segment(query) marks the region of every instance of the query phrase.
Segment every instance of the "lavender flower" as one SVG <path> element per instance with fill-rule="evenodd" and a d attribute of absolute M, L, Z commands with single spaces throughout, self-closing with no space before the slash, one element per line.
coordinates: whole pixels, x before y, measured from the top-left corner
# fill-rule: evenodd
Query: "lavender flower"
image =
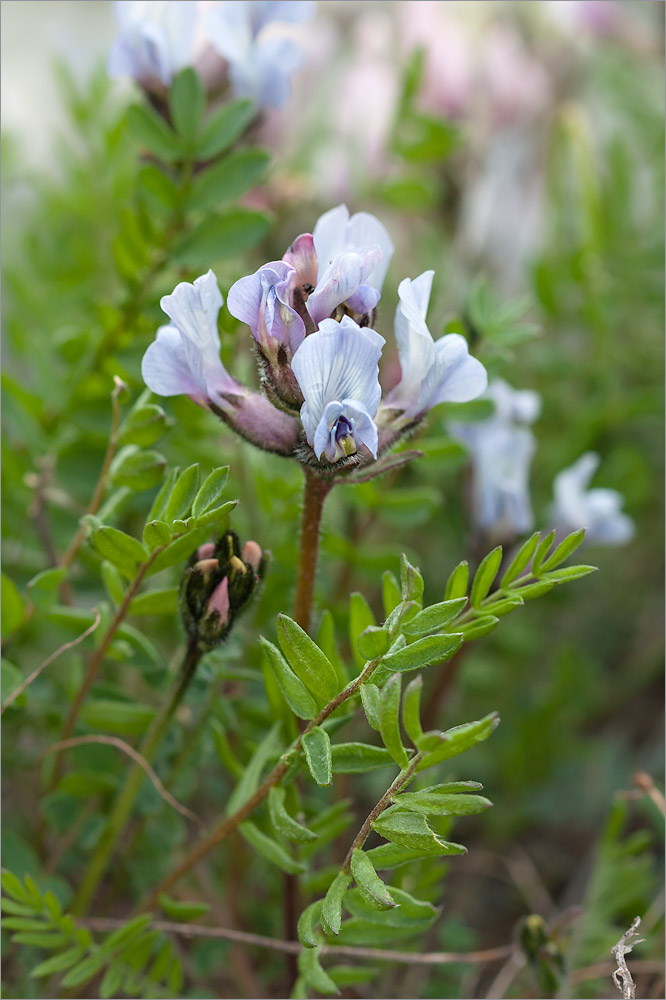
<path fill-rule="evenodd" d="M 554 524 L 561 530 L 569 532 L 582 528 L 586 529 L 586 541 L 613 546 L 623 545 L 632 539 L 635 529 L 634 521 L 621 510 L 624 498 L 618 491 L 606 488 L 587 488 L 600 463 L 600 455 L 587 451 L 572 465 L 559 473 L 554 479 L 554 500 L 549 512 Z"/>
<path fill-rule="evenodd" d="M 395 317 L 395 332 L 402 372 L 401 381 L 389 395 L 386 402 L 387 409 L 401 411 L 397 419 L 406 422 L 421 416 L 431 408 L 443 402 L 466 402 L 479 396 L 487 386 L 487 374 L 483 365 L 469 354 L 467 342 L 460 334 L 447 334 L 434 342 L 425 320 L 429 302 L 434 271 L 429 270 L 413 280 L 406 278 L 400 284 L 398 290 L 400 300 Z"/>
<path fill-rule="evenodd" d="M 217 52 L 228 61 L 229 76 L 235 96 L 251 97 L 260 108 L 281 106 L 289 96 L 290 77 L 303 60 L 300 47 L 290 39 L 275 33 L 275 29 L 286 23 L 303 22 L 313 15 L 314 4 L 305 0 L 242 0 L 228 0 L 206 10 L 204 18 L 206 30 L 211 43 Z"/>
<path fill-rule="evenodd" d="M 534 523 L 529 491 L 529 469 L 536 446 L 535 438 L 527 425 L 535 420 L 540 410 L 540 400 L 537 394 L 528 390 L 515 390 L 500 378 L 489 385 L 486 396 L 495 403 L 495 411 L 489 419 L 468 424 L 452 423 L 449 428 L 453 436 L 470 448 L 472 464 L 472 520 L 476 527 L 497 540 L 508 540 L 531 529 Z"/>
<path fill-rule="evenodd" d="M 319 460 L 324 453 L 328 462 L 332 463 L 356 453 L 360 445 L 365 445 L 376 459 L 379 436 L 374 419 L 382 394 L 378 379 L 378 362 L 385 340 L 372 329 L 359 327 L 350 317 L 345 316 L 339 324 L 331 319 L 323 320 L 317 332 L 306 338 L 293 360 L 292 366 L 305 400 L 301 409 L 301 417 L 307 440 Z"/>
<path fill-rule="evenodd" d="M 120 30 L 110 50 L 108 64 L 109 75 L 113 77 L 130 76 L 150 89 L 160 89 L 169 85 L 173 77 L 177 72 L 193 62 L 198 15 L 198 4 L 189 0 L 115 0 L 114 11 Z"/>

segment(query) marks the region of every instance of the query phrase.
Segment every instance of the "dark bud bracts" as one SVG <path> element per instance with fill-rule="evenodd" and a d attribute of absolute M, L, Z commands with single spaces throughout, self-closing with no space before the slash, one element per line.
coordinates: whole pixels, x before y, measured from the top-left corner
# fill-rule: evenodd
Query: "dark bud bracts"
<path fill-rule="evenodd" d="M 207 543 L 199 547 L 191 558 L 182 580 L 180 598 L 181 617 L 188 635 L 197 641 L 203 652 L 212 649 L 225 639 L 233 626 L 236 617 L 251 600 L 263 573 L 266 561 L 259 545 L 253 541 L 246 542 L 242 549 L 237 535 L 232 531 L 228 531 L 215 543 Z"/>

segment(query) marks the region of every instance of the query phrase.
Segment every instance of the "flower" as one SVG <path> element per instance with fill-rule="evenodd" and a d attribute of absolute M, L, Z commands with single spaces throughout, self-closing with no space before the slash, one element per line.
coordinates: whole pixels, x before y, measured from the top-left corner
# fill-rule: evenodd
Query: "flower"
<path fill-rule="evenodd" d="M 160 89 L 169 85 L 174 75 L 193 61 L 198 17 L 198 4 L 189 0 L 115 0 L 114 12 L 120 28 L 119 34 L 113 43 L 109 54 L 108 71 L 111 77 L 131 76 L 150 89 Z"/>
<path fill-rule="evenodd" d="M 633 520 L 621 510 L 624 498 L 618 491 L 606 488 L 586 489 L 600 463 L 600 455 L 587 451 L 573 465 L 560 472 L 555 478 L 553 486 L 554 500 L 549 513 L 557 527 L 568 532 L 582 528 L 586 529 L 586 541 L 613 546 L 625 544 L 634 537 L 635 527 Z"/>
<path fill-rule="evenodd" d="M 323 320 L 318 331 L 306 338 L 293 359 L 292 368 L 304 396 L 301 417 L 307 440 L 319 460 L 324 453 L 328 462 L 332 463 L 356 453 L 360 445 L 365 445 L 376 459 L 379 436 L 374 419 L 382 394 L 378 379 L 378 362 L 385 340 L 372 329 L 359 327 L 350 317 L 344 316 L 339 324 L 331 319 Z"/>
<path fill-rule="evenodd" d="M 423 415 L 426 411 L 442 402 L 467 402 L 479 396 L 487 387 L 487 374 L 483 365 L 469 354 L 467 342 L 460 334 L 448 334 L 434 341 L 425 321 L 434 273 L 431 269 L 413 280 L 406 278 L 399 284 L 398 292 L 400 301 L 395 314 L 395 332 L 402 372 L 401 380 L 387 398 L 386 407 L 401 410 L 402 419 L 411 419 Z"/>
<path fill-rule="evenodd" d="M 280 36 L 276 31 L 282 24 L 302 22 L 312 16 L 315 4 L 304 0 L 250 0 L 228 0 L 207 9 L 204 16 L 206 30 L 211 43 L 218 53 L 228 61 L 230 81 L 235 95 L 252 98 L 259 107 L 280 107 L 288 97 L 290 76 L 302 62 L 302 53 L 299 46 L 289 38 Z"/>
<path fill-rule="evenodd" d="M 509 539 L 515 535 L 529 531 L 534 524 L 529 491 L 529 469 L 536 446 L 534 435 L 526 425 L 534 421 L 540 410 L 539 395 L 529 390 L 516 390 L 499 378 L 489 385 L 486 397 L 495 403 L 495 411 L 489 419 L 468 424 L 452 423 L 449 428 L 453 437 L 467 445 L 471 453 L 473 477 L 472 484 L 472 519 L 475 526 L 498 540 Z"/>
<path fill-rule="evenodd" d="M 223 394 L 237 392 L 241 387 L 227 372 L 220 359 L 220 341 L 217 326 L 217 317 L 223 301 L 214 273 L 210 269 L 206 274 L 196 279 L 193 284 L 181 282 L 170 295 L 162 297 L 160 306 L 173 322 L 158 329 L 156 341 L 147 349 L 142 362 L 142 375 L 147 387 L 160 396 L 187 395 L 199 405 L 206 406 L 213 402 L 223 409 L 230 406 Z"/>
<path fill-rule="evenodd" d="M 156 340 L 148 347 L 142 361 L 142 376 L 147 386 L 159 396 L 187 395 L 198 405 L 212 409 L 239 434 L 262 449 L 285 455 L 293 454 L 300 432 L 298 420 L 272 406 L 266 397 L 247 389 L 229 375 L 219 357 L 220 343 L 216 320 L 223 301 L 214 273 L 210 270 L 192 284 L 181 282 L 172 294 L 161 299 L 162 308 L 172 320 L 171 324 L 158 328 Z"/>

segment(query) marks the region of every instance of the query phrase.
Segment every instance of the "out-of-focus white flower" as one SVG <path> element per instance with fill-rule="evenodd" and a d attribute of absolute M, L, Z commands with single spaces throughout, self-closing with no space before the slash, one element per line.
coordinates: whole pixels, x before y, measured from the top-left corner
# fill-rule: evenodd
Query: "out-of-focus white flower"
<path fill-rule="evenodd" d="M 115 0 L 114 12 L 119 25 L 119 33 L 110 50 L 108 64 L 109 75 L 113 77 L 129 76 L 150 89 L 168 86 L 176 73 L 194 62 L 199 8 L 197 0 Z"/>
<path fill-rule="evenodd" d="M 587 451 L 574 464 L 556 475 L 553 486 L 554 498 L 550 513 L 551 520 L 559 529 L 569 532 L 582 528 L 586 529 L 585 542 L 614 546 L 625 544 L 633 538 L 635 531 L 634 521 L 621 509 L 624 502 L 622 495 L 616 490 L 605 488 L 587 488 L 600 463 L 600 455 Z"/>
<path fill-rule="evenodd" d="M 472 465 L 472 521 L 476 527 L 497 541 L 507 541 L 530 530 L 534 523 L 529 490 L 529 470 L 536 446 L 536 441 L 528 425 L 536 419 L 540 411 L 540 399 L 537 393 L 529 390 L 515 390 L 503 380 L 497 378 L 489 386 L 485 397 L 495 403 L 495 411 L 489 419 L 468 424 L 452 423 L 449 428 L 452 436 L 466 445 L 470 449 Z"/>

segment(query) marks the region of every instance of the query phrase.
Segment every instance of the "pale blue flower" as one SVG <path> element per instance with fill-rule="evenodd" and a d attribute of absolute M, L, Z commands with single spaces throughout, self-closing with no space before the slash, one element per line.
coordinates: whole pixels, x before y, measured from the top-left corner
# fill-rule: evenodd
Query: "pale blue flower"
<path fill-rule="evenodd" d="M 235 95 L 253 99 L 258 107 L 280 107 L 289 95 L 290 77 L 302 62 L 303 52 L 293 40 L 275 33 L 280 25 L 305 21 L 313 14 L 315 4 L 304 0 L 291 0 L 284 2 L 277 0 L 227 0 L 206 10 L 204 17 L 207 33 L 212 45 L 228 62 L 230 80 Z"/>
<path fill-rule="evenodd" d="M 582 528 L 586 530 L 585 541 L 613 546 L 625 544 L 634 537 L 635 527 L 633 520 L 621 510 L 624 500 L 618 491 L 606 488 L 587 488 L 600 463 L 600 455 L 587 451 L 572 465 L 559 473 L 553 482 L 554 498 L 550 513 L 553 523 L 561 530 L 569 532 Z"/>
<path fill-rule="evenodd" d="M 370 248 L 378 247 L 381 251 L 381 256 L 375 254 L 373 267 L 362 280 L 380 293 L 390 261 L 394 251 L 394 246 L 386 227 L 374 216 L 365 212 L 359 212 L 350 217 L 347 207 L 342 204 L 327 212 L 318 219 L 313 231 L 313 241 L 318 263 L 317 283 L 322 282 L 328 269 L 333 262 L 342 255 L 349 252 L 360 253 Z"/>
<path fill-rule="evenodd" d="M 466 445 L 470 449 L 472 466 L 472 520 L 476 527 L 498 540 L 507 540 L 531 530 L 534 521 L 529 490 L 529 474 L 531 462 L 536 448 L 536 441 L 528 425 L 537 418 L 540 408 L 539 395 L 529 390 L 515 390 L 500 378 L 490 384 L 485 397 L 494 401 L 495 409 L 491 417 L 485 420 L 464 424 L 452 423 L 449 428 L 452 436 Z"/>
<path fill-rule="evenodd" d="M 419 417 L 432 407 L 444 402 L 467 402 L 479 396 L 487 387 L 487 374 L 483 365 L 470 355 L 466 339 L 459 334 L 447 334 L 434 341 L 426 323 L 426 318 L 434 272 L 426 271 L 414 280 L 405 279 L 399 284 L 398 292 L 400 301 L 395 315 L 395 333 L 400 359 L 402 376 L 400 382 L 389 395 L 386 406 L 401 410 L 404 418 Z"/>
<path fill-rule="evenodd" d="M 206 274 L 196 279 L 193 284 L 181 282 L 170 295 L 162 297 L 160 306 L 173 322 L 159 328 L 156 339 L 148 348 L 142 360 L 142 376 L 147 386 L 155 393 L 162 396 L 187 395 L 200 405 L 205 406 L 212 402 L 224 410 L 230 407 L 224 395 L 241 391 L 241 387 L 227 372 L 220 359 L 220 342 L 217 324 L 218 313 L 224 302 L 213 271 L 209 270 Z"/>
<path fill-rule="evenodd" d="M 110 50 L 108 64 L 109 75 L 113 77 L 129 76 L 146 85 L 169 85 L 174 75 L 193 61 L 198 15 L 198 4 L 189 0 L 115 0 L 114 11 L 120 30 Z"/>
<path fill-rule="evenodd" d="M 253 274 L 237 280 L 228 292 L 227 306 L 233 316 L 250 326 L 253 335 L 266 354 L 272 353 L 276 343 L 290 348 L 292 354 L 296 351 L 305 336 L 305 324 L 291 303 L 296 276 L 296 270 L 284 261 L 274 261 L 262 266 Z"/>
<path fill-rule="evenodd" d="M 306 337 L 293 359 L 292 367 L 305 401 L 301 409 L 301 417 L 307 440 L 319 460 L 323 454 L 330 463 L 355 453 L 362 444 L 377 458 L 378 434 L 374 418 L 382 395 L 378 379 L 378 362 L 385 340 L 369 327 L 361 328 L 347 315 L 339 323 L 331 319 L 322 320 L 318 331 Z"/>

